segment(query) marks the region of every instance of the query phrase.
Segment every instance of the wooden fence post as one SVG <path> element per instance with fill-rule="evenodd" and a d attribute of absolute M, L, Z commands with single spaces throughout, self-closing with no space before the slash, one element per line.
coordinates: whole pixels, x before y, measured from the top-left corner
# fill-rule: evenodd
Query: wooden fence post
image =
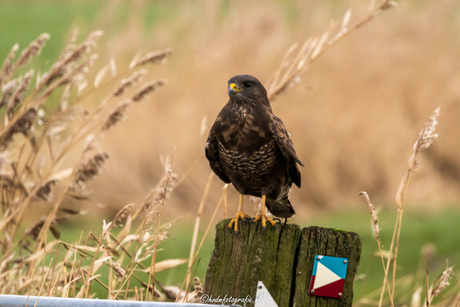
<path fill-rule="evenodd" d="M 278 223 L 276 228 L 269 226 L 262 232 L 261 223 L 244 222 L 240 224 L 240 231 L 236 234 L 227 227 L 230 219 L 220 221 L 216 226 L 215 247 L 209 263 L 206 275 L 204 291 L 211 303 L 218 303 L 217 299 L 226 299 L 233 303 L 238 304 L 238 298 L 250 302 L 256 299 L 257 281 L 262 281 L 279 307 L 290 306 L 351 306 L 353 298 L 353 281 L 358 267 L 361 250 L 361 240 L 358 234 L 351 232 L 313 226 L 301 229 L 298 225 L 288 223 L 284 229 Z M 311 295 L 308 293 L 315 255 L 320 255 L 349 258 L 344 291 L 341 298 L 330 298 Z"/>

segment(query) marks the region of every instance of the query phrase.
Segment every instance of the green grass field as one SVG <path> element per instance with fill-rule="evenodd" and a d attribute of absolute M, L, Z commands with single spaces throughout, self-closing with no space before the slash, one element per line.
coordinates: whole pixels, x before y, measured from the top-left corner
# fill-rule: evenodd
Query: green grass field
<path fill-rule="evenodd" d="M 450 265 L 456 263 L 460 257 L 460 236 L 452 235 L 457 232 L 460 211 L 444 210 L 434 213 L 422 213 L 411 207 L 404 218 L 401 236 L 401 244 L 398 273 L 400 277 L 407 275 L 413 275 L 417 272 L 423 246 L 428 243 L 432 243 L 436 249 L 435 253 L 429 263 L 427 268 L 434 278 L 445 269 L 447 259 Z M 299 225 L 304 227 L 317 225 L 323 227 L 341 229 L 358 233 L 363 240 L 361 261 L 358 275 L 364 274 L 363 279 L 356 282 L 355 291 L 357 299 L 364 296 L 371 291 L 381 286 L 383 274 L 380 258 L 373 255 L 378 250 L 373 234 L 370 218 L 364 207 L 362 211 L 353 210 L 326 215 L 312 221 L 303 222 Z M 188 258 L 191 235 L 190 230 L 194 225 L 187 226 L 179 224 L 171 228 L 171 237 L 162 244 L 163 250 L 158 254 L 161 259 L 178 258 Z M 394 211 L 387 209 L 379 213 L 379 221 L 381 229 L 381 238 L 384 244 L 384 248 L 389 248 L 395 219 Z M 205 274 L 207 263 L 214 245 L 213 234 L 209 234 L 201 253 L 201 262 L 196 274 L 202 278 Z M 169 272 L 162 273 L 160 279 L 173 283 L 182 282 L 181 276 L 185 275 L 186 267 L 173 269 Z M 457 280 L 452 282 L 457 284 Z"/>
<path fill-rule="evenodd" d="M 442 209 L 429 212 L 418 210 L 415 204 L 406 210 L 401 233 L 397 275 L 404 291 L 398 291 L 398 296 L 404 301 L 409 300 L 416 287 L 424 285 L 425 275 L 419 266 L 423 258 L 421 250 L 429 248 L 432 253 L 427 259 L 426 268 L 429 272 L 431 281 L 445 270 L 447 264 L 451 265 L 456 263 L 460 257 L 460 236 L 456 235 L 460 218 L 460 210 Z M 362 255 L 355 285 L 355 300 L 358 302 L 381 287 L 384 275 L 380 259 L 375 253 L 379 251 L 374 237 L 370 216 L 364 204 L 362 210 L 345 210 L 328 214 L 324 213 L 317 218 L 298 223 L 301 227 L 316 226 L 341 229 L 358 233 L 362 239 Z M 161 243 L 158 255 L 158 261 L 179 258 L 188 259 L 192 236 L 193 223 L 181 220 L 170 229 L 169 238 Z M 386 207 L 379 214 L 380 234 L 384 249 L 388 249 L 390 244 L 395 220 L 395 208 Z M 200 261 L 195 274 L 204 281 L 207 266 L 214 244 L 214 230 L 208 234 L 200 254 Z M 183 265 L 158 273 L 157 278 L 166 285 L 181 285 L 187 270 L 187 264 Z M 63 229 L 62 240 L 66 242 L 77 242 L 82 228 L 82 223 L 72 223 L 71 227 Z M 449 293 L 455 292 L 459 287 L 459 281 L 454 277 L 451 281 L 452 289 Z M 106 296 L 106 291 L 99 287 L 100 296 Z M 199 240 L 203 237 L 205 225 L 202 225 Z M 99 222 L 94 220 L 90 225 L 95 225 Z M 97 233 L 101 230 L 93 229 Z M 107 272 L 108 268 L 101 271 Z"/>

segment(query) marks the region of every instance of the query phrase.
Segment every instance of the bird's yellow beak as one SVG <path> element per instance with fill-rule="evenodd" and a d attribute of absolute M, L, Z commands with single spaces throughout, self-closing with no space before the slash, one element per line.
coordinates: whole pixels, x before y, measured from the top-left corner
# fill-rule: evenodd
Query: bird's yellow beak
<path fill-rule="evenodd" d="M 235 83 L 231 83 L 229 89 L 229 91 L 238 92 L 242 90 L 240 89 L 239 89 Z"/>

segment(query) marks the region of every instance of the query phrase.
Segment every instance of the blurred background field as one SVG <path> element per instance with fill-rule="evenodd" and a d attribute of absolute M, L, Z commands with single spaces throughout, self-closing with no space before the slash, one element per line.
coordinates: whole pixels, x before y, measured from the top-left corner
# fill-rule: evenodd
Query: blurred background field
<path fill-rule="evenodd" d="M 291 201 L 298 214 L 290 222 L 357 231 L 364 239 L 361 272 L 367 276 L 356 284 L 356 297 L 364 297 L 381 284 L 382 276 L 379 260 L 371 255 L 377 248 L 372 237 L 367 207 L 357 193 L 367 191 L 376 207 L 381 210 L 382 241 L 390 243 L 395 211 L 394 197 L 420 129 L 437 106 L 442 106 L 437 130 L 439 137 L 432 148 L 422 154 L 420 169 L 413 178 L 408 194 L 408 208 L 401 235 L 400 277 L 416 272 L 422 247 L 431 241 L 437 252 L 427 260 L 430 271 L 442 272 L 447 258 L 450 266 L 460 259 L 460 242 L 456 230 L 460 214 L 460 56 L 460 4 L 457 0 L 421 1 L 398 1 L 398 7 L 385 12 L 344 39 L 313 63 L 294 85 L 272 102 L 273 111 L 282 119 L 290 133 L 302 163 L 302 189 L 292 188 Z M 168 83 L 147 100 L 130 108 L 127 120 L 110 131 L 101 145 L 111 154 L 102 174 L 93 181 L 91 201 L 73 202 L 66 205 L 91 212 L 83 218 L 76 217 L 67 235 L 71 241 L 78 238 L 82 223 L 87 228 L 104 219 L 110 220 L 123 205 L 133 202 L 139 205 L 164 174 L 164 159 L 176 151 L 174 170 L 180 181 L 166 204 L 164 221 L 180 218 L 170 231 L 170 238 L 162 243 L 158 258 L 187 258 L 193 224 L 210 172 L 204 153 L 205 139 L 215 117 L 227 100 L 226 83 L 231 76 L 243 73 L 255 75 L 265 84 L 281 63 L 285 53 L 292 44 L 304 42 L 309 36 L 322 34 L 332 19 L 340 19 L 349 6 L 352 10 L 351 23 L 366 14 L 371 1 L 132 1 L 6 1 L 0 2 L 0 59 L 4 59 L 15 42 L 23 48 L 42 33 L 49 33 L 51 37 L 34 67 L 46 69 L 54 62 L 73 29 L 78 28 L 82 38 L 95 29 L 106 32 L 98 45 L 99 60 L 95 63 L 94 75 L 112 57 L 119 66 L 128 64 L 137 54 L 170 47 L 174 52 L 165 65 L 154 67 L 152 75 L 164 78 Z M 203 223 L 207 224 L 221 194 L 223 184 L 215 177 L 211 184 L 211 192 L 205 203 Z M 168 284 L 180 284 L 186 270 L 176 269 L 159 273 L 158 278 Z M 203 277 L 212 246 L 212 233 L 203 249 L 198 275 Z M 230 187 L 228 216 L 236 211 L 237 195 Z M 223 212 L 218 212 L 217 219 L 224 218 Z"/>

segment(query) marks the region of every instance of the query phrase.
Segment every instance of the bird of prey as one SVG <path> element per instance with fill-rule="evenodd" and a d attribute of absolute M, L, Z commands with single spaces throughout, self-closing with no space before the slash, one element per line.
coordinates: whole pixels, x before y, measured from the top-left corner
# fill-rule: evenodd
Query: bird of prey
<path fill-rule="evenodd" d="M 292 183 L 300 187 L 301 183 L 301 176 L 298 165 L 303 166 L 294 149 L 292 141 L 281 119 L 273 114 L 265 88 L 257 78 L 249 75 L 238 75 L 231 78 L 228 82 L 229 101 L 219 113 L 210 131 L 206 142 L 205 153 L 213 172 L 225 183 L 232 183 L 240 194 L 238 211 L 228 226 L 238 232 L 238 220 L 249 218 L 243 211 L 243 202 L 244 194 L 263 198 L 260 212 L 256 215 L 253 221 L 261 220 L 263 230 L 266 226 L 266 222 L 276 225 L 274 221 L 266 215 L 266 206 L 273 215 L 287 219 L 292 216 L 295 212 L 288 198 Z"/>

